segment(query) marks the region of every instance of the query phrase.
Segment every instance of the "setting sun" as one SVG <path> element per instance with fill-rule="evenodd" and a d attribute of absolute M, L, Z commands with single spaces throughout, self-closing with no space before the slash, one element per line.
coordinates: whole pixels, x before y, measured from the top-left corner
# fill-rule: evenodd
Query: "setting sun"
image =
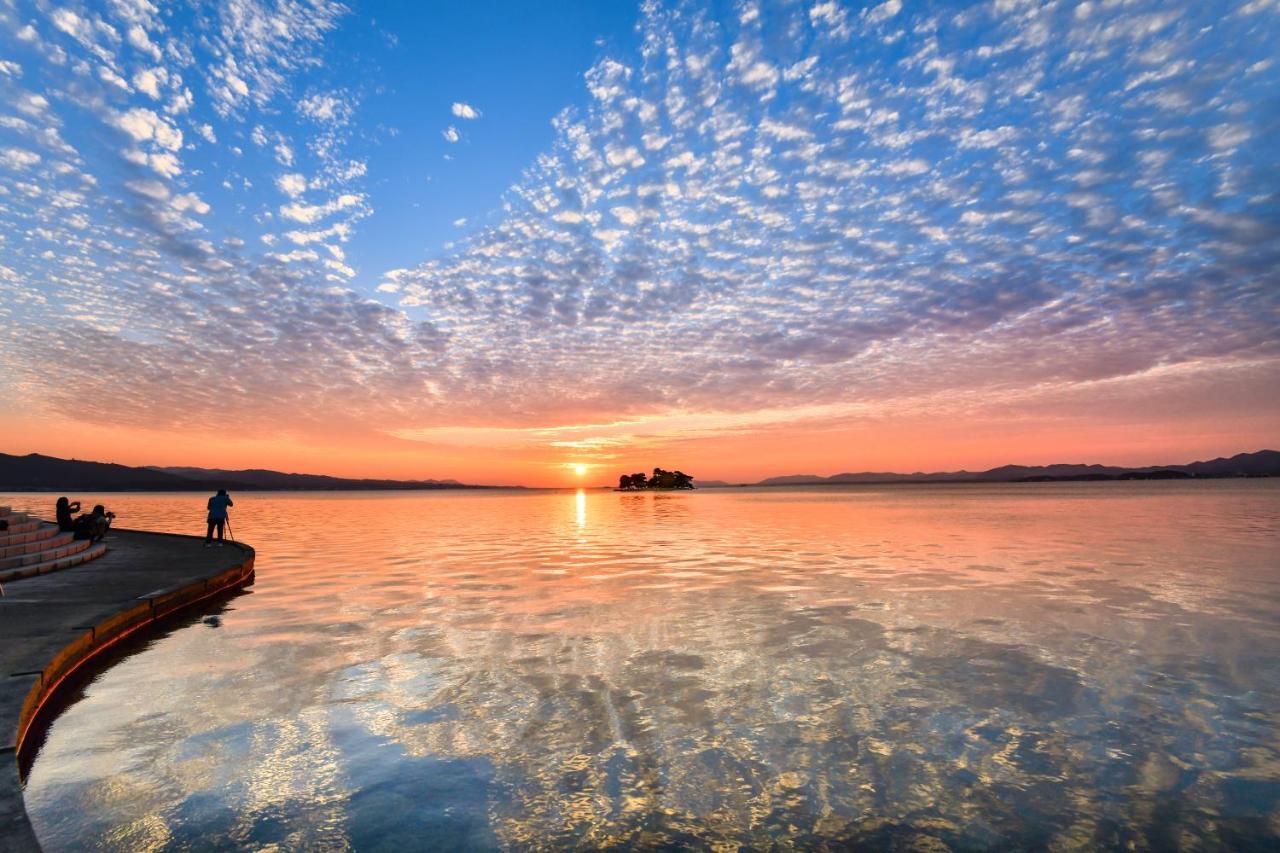
<path fill-rule="evenodd" d="M 574 463 L 571 467 L 575 474 L 579 476 L 584 476 L 588 470 L 588 465 L 581 463 Z"/>

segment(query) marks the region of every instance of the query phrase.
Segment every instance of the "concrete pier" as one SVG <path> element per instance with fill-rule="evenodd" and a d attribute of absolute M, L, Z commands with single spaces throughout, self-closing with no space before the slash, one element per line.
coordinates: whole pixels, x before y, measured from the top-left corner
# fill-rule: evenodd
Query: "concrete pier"
<path fill-rule="evenodd" d="M 40 850 L 24 807 L 17 757 L 29 732 L 45 707 L 71 675 L 122 640 L 152 625 L 155 621 L 253 581 L 254 550 L 247 545 L 229 542 L 224 547 L 202 548 L 201 538 L 114 529 L 107 537 L 105 554 L 74 566 L 5 583 L 0 603 L 0 851 Z"/>

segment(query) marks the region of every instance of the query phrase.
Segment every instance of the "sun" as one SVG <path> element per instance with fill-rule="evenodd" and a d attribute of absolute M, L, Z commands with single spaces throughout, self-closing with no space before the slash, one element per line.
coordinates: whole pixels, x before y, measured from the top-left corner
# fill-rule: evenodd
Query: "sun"
<path fill-rule="evenodd" d="M 584 476 L 588 470 L 588 465 L 581 463 L 576 463 L 572 465 L 572 469 L 577 476 Z"/>

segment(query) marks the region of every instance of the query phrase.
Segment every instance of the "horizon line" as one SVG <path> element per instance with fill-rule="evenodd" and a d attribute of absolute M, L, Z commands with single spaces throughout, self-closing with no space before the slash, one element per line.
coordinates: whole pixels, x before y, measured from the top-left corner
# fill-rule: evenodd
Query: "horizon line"
<path fill-rule="evenodd" d="M 691 475 L 694 482 L 721 483 L 731 486 L 775 485 L 767 481 L 790 478 L 811 477 L 827 480 L 841 476 L 886 476 L 893 477 L 979 475 L 1006 468 L 1090 467 L 1129 471 L 1146 471 L 1208 463 L 1244 456 L 1280 452 L 1269 447 L 1205 459 L 1149 465 L 1124 465 L 1093 462 L 1005 463 L 988 468 L 972 470 L 967 467 L 951 470 L 880 471 L 844 469 L 831 474 L 793 473 L 768 475 L 752 481 L 710 476 Z M 464 489 L 468 488 L 546 490 L 613 488 L 614 484 L 535 486 L 511 483 L 487 483 L 465 482 L 453 477 L 424 477 L 403 479 L 391 477 L 352 476 L 261 468 L 208 468 L 197 465 L 129 465 L 125 463 L 68 457 L 59 457 L 33 451 L 25 454 L 0 452 L 0 456 L 6 456 L 17 459 L 34 456 L 58 461 L 98 465 L 113 465 L 134 470 L 152 470 L 167 474 L 172 469 L 192 469 L 205 472 L 223 471 L 231 475 L 242 473 L 263 472 L 285 476 L 320 477 L 349 482 L 370 481 L 404 484 L 435 484 L 436 489 Z M 260 488 L 242 484 L 235 487 L 243 491 L 321 491 L 325 489 L 279 488 Z M 333 489 L 337 491 L 412 491 L 416 489 Z M 581 462 L 564 464 L 603 468 L 605 463 Z M 167 492 L 205 491 L 200 488 L 186 489 L 176 488 L 155 490 Z M 620 469 L 620 474 L 635 473 Z M 887 480 L 883 485 L 896 484 Z M 873 481 L 862 485 L 877 485 Z M 148 491 L 143 489 L 126 491 Z"/>

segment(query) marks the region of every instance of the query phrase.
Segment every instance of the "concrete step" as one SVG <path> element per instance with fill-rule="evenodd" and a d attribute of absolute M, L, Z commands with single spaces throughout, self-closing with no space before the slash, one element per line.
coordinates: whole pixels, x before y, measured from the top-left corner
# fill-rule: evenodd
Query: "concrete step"
<path fill-rule="evenodd" d="M 56 525 L 37 522 L 32 522 L 30 526 L 16 530 L 12 529 L 0 534 L 0 547 L 5 547 L 52 537 L 59 532 Z"/>
<path fill-rule="evenodd" d="M 98 542 L 85 549 L 70 555 L 18 568 L 0 571 L 0 583 L 5 583 L 33 576 L 70 568 L 94 559 L 106 552 L 108 546 L 103 542 Z"/>
<path fill-rule="evenodd" d="M 42 538 L 16 544 L 0 547 L 0 558 L 4 558 L 59 547 L 72 541 L 74 536 L 73 532 L 56 532 L 51 535 L 47 535 Z"/>
<path fill-rule="evenodd" d="M 26 532 L 36 529 L 45 522 L 35 519 L 23 519 L 15 522 L 11 522 L 6 530 L 0 533 L 0 536 Z"/>
<path fill-rule="evenodd" d="M 0 558 L 0 570 L 4 570 L 42 563 L 79 553 L 89 548 L 91 543 L 87 539 L 73 541 L 54 547 L 15 556 Z"/>
<path fill-rule="evenodd" d="M 21 525 L 39 521 L 39 519 L 33 518 L 24 513 L 11 513 L 2 520 L 7 522 L 6 531 L 11 530 Z"/>

